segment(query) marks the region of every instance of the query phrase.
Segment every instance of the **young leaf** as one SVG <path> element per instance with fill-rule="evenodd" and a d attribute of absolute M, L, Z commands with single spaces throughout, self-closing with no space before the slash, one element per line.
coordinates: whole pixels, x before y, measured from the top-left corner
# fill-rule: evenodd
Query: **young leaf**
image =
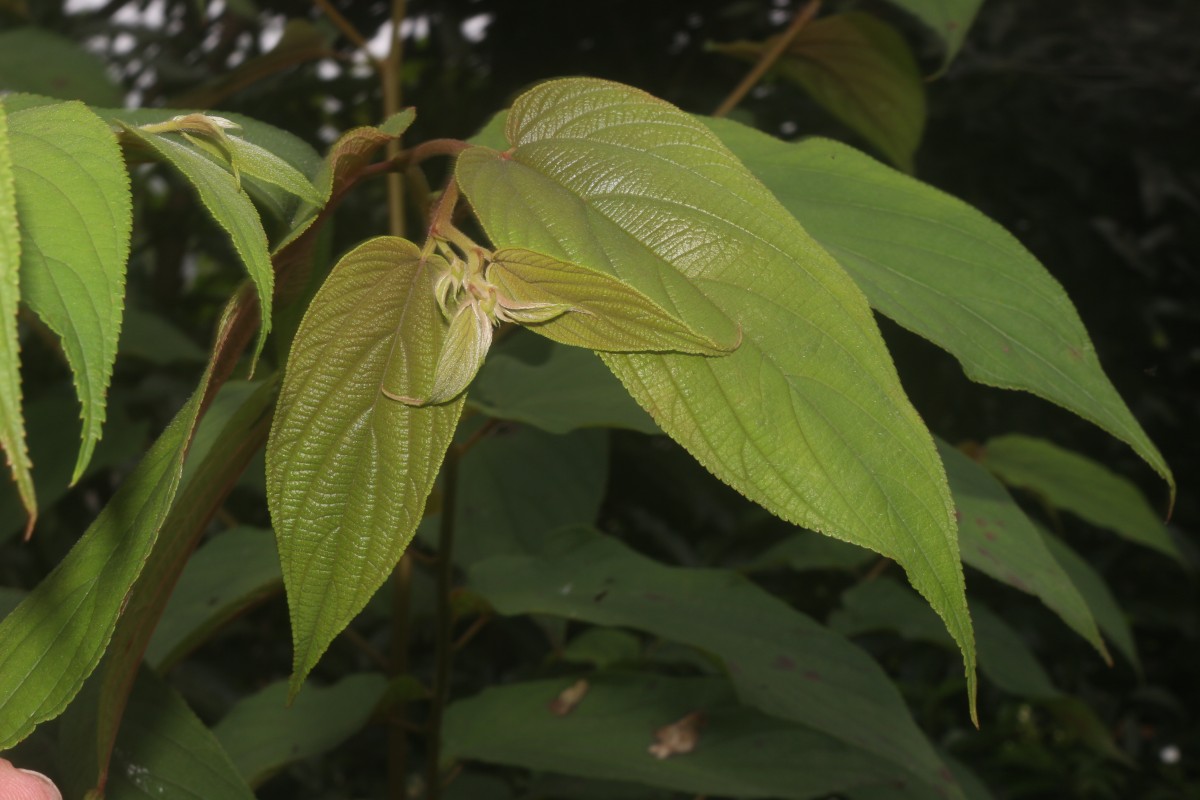
<path fill-rule="evenodd" d="M 506 297 L 521 303 L 547 304 L 571 309 L 546 321 L 527 326 L 557 342 L 600 351 L 625 352 L 666 351 L 712 355 L 722 355 L 736 349 L 741 334 L 719 341 L 702 334 L 634 288 L 607 273 L 518 248 L 497 250 L 486 276 Z"/>
<path fill-rule="evenodd" d="M 744 334 L 738 350 L 719 358 L 674 354 L 604 354 L 604 359 L 654 420 L 718 477 L 783 519 L 865 546 L 897 560 L 944 620 L 962 649 L 967 675 L 973 675 L 973 645 L 949 492 L 931 436 L 905 396 L 867 303 L 852 281 L 714 136 L 676 108 L 629 87 L 588 78 L 545 82 L 519 98 L 507 117 L 508 152 L 473 147 L 459 157 L 456 176 L 490 237 L 500 247 L 522 247 L 610 273 L 689 321 L 734 320 Z M 697 301 L 685 310 L 672 299 L 697 295 L 716 309 L 706 313 Z"/>
<path fill-rule="evenodd" d="M 385 392 L 389 396 L 411 405 L 441 404 L 450 401 L 464 392 L 482 365 L 492 342 L 493 334 L 493 324 L 475 301 L 461 304 L 451 322 L 434 370 L 434 377 L 428 397 L 420 399 L 398 396 Z"/>
<path fill-rule="evenodd" d="M 195 135 L 188 140 L 216 156 L 220 160 L 227 161 L 236 176 L 251 176 L 281 189 L 311 204 L 320 205 L 327 199 L 301 172 L 285 160 L 265 148 L 244 139 L 236 131 L 223 135 L 217 143 Z"/>
<path fill-rule="evenodd" d="M 230 757 L 246 783 L 256 787 L 286 765 L 327 752 L 361 730 L 368 721 L 387 686 L 387 681 L 378 674 L 353 674 L 328 687 L 309 686 L 297 696 L 294 703 L 288 705 L 288 688 L 285 682 L 276 683 L 238 702 L 212 730 Z"/>
<path fill-rule="evenodd" d="M 1014 434 L 991 438 L 982 448 L 981 463 L 1009 485 L 1033 491 L 1051 505 L 1069 511 L 1094 525 L 1111 531 L 1128 540 L 1159 551 L 1182 564 L 1186 563 L 1159 517 L 1152 509 L 1139 489 L 1130 481 L 1091 459 L 1038 438 Z"/>
<path fill-rule="evenodd" d="M 941 70 L 944 71 L 957 54 L 980 7 L 984 0 L 889 0 L 892 4 L 905 10 L 919 19 L 932 29 L 941 39 L 945 49 Z"/>
<path fill-rule="evenodd" d="M 32 466 L 27 449 L 20 374 L 20 349 L 17 327 L 17 313 L 20 295 L 19 272 L 21 262 L 14 173 L 10 152 L 7 116 L 2 98 L 0 98 L 0 446 L 5 454 L 28 519 L 26 531 L 31 531 L 36 520 L 38 505 L 31 471 Z"/>
<path fill-rule="evenodd" d="M 851 129 L 857 132 L 905 172 L 913 172 L 913 158 L 924 130 L 926 111 L 924 84 L 911 51 L 898 31 L 872 14 L 854 12 L 823 17 L 806 25 L 777 63 L 776 70 L 785 78 L 802 86 L 813 99 Z M 712 47 L 717 52 L 756 62 L 772 43 L 768 42 L 738 42 Z"/>
<path fill-rule="evenodd" d="M 215 222 L 228 234 L 258 293 L 261 321 L 259 335 L 252 354 L 252 364 L 256 362 L 270 329 L 274 279 L 266 235 L 254 205 L 230 172 L 212 159 L 173 136 L 148 133 L 130 125 L 122 124 L 125 133 L 142 143 L 181 174 L 194 188 Z"/>
<path fill-rule="evenodd" d="M 955 502 L 961 554 L 964 562 L 1021 591 L 1037 596 L 1069 626 L 1095 647 L 1102 657 L 1111 664 L 1111 660 L 1088 605 L 1068 575 L 1048 551 L 1037 529 L 1000 483 L 985 469 L 958 450 L 939 439 L 938 444 Z"/>
<path fill-rule="evenodd" d="M 71 482 L 82 476 L 101 434 L 105 416 L 105 404 L 120 333 L 132 219 L 129 182 L 115 136 L 108 126 L 80 102 L 35 107 L 9 116 L 11 154 L 15 165 L 17 206 L 21 237 L 20 287 L 23 301 L 60 337 L 82 406 L 82 443 Z"/>
<path fill-rule="evenodd" d="M 547 706 L 572 680 L 568 678 L 516 683 L 490 688 L 476 696 L 453 703 L 447 710 L 445 720 L 446 751 L 450 757 L 525 767 L 530 770 L 633 782 L 693 794 L 747 798 L 806 798 L 841 795 L 852 788 L 903 781 L 907 774 L 879 758 L 808 728 L 780 720 L 738 704 L 726 681 L 719 679 L 609 672 L 590 677 L 588 693 L 570 714 L 557 716 Z M 696 749 L 685 755 L 658 760 L 648 753 L 653 731 L 701 709 L 704 719 Z"/>
<path fill-rule="evenodd" d="M 875 755 L 932 786 L 957 794 L 927 740 L 916 726 L 894 685 L 867 654 L 729 570 L 669 568 L 638 554 L 613 539 L 585 528 L 565 528 L 542 535 L 531 556 L 496 557 L 479 563 L 468 570 L 468 585 L 486 597 L 501 614 L 550 614 L 597 624 L 633 628 L 701 649 L 721 659 L 743 702 L 773 716 L 794 721 Z"/>
<path fill-rule="evenodd" d="M 704 122 L 757 175 L 815 239 L 849 272 L 877 310 L 957 357 L 970 379 L 992 386 L 1028 391 L 1086 418 L 1131 446 L 1169 485 L 1173 503 L 1175 484 L 1168 466 L 1104 374 L 1092 344 L 1069 297 L 1043 266 L 1009 233 L 974 208 L 927 185 L 903 175 L 844 145 L 818 138 L 791 145 L 732 121 L 711 119 Z"/>
<path fill-rule="evenodd" d="M 462 410 L 463 398 L 440 405 L 416 407 L 386 397 L 383 392 L 409 397 L 428 396 L 432 387 L 434 367 L 446 337 L 446 326 L 433 295 L 434 276 L 448 267 L 435 255 L 424 261 L 415 245 L 395 237 L 382 237 L 365 242 L 342 258 L 316 296 L 296 333 L 267 450 L 267 494 L 278 543 L 291 617 L 295 650 L 292 695 L 332 640 L 364 605 L 390 572 L 411 539 Z"/>

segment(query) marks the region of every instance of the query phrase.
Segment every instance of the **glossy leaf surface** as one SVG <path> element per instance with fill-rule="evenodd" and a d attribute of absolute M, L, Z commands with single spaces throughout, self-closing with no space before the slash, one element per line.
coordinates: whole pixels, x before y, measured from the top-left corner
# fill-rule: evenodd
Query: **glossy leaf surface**
<path fill-rule="evenodd" d="M 563 434 L 580 428 L 597 427 L 623 428 L 649 434 L 662 433 L 657 425 L 635 401 L 595 354 L 584 349 L 553 344 L 543 360 L 531 362 L 496 347 L 476 378 L 467 402 L 492 417 L 526 423 L 552 433 Z"/>
<path fill-rule="evenodd" d="M 1040 533 L 1000 483 L 988 471 L 955 448 L 938 439 L 939 450 L 946 468 L 955 502 L 963 561 L 994 578 L 1040 599 L 1077 633 L 1092 644 L 1106 661 L 1111 661 L 1090 608 L 1068 575 L 1047 549 Z"/>
<path fill-rule="evenodd" d="M 824 17 L 807 24 L 789 46 L 774 68 L 781 76 L 802 86 L 815 101 L 873 145 L 898 167 L 909 173 L 913 172 L 913 159 L 924 129 L 926 112 L 924 85 L 913 54 L 899 32 L 870 13 L 844 13 Z M 756 63 L 773 42 L 763 42 L 739 42 L 716 46 L 713 50 Z"/>
<path fill-rule="evenodd" d="M 1078 414 L 1130 445 L 1175 491 L 1171 471 L 1104 373 L 1082 322 L 1063 288 L 1015 238 L 976 209 L 925 184 L 901 174 L 844 145 L 818 138 L 791 145 L 734 122 L 710 119 L 705 122 L 856 281 L 876 309 L 955 356 L 971 380 L 1002 388 L 1028 391 Z"/>
<path fill-rule="evenodd" d="M 544 322 L 530 325 L 531 329 L 559 343 L 612 352 L 669 351 L 720 356 L 735 349 L 741 338 L 735 331 L 722 342 L 703 335 L 640 292 L 607 273 L 526 250 L 506 248 L 496 252 L 486 275 L 506 296 L 519 302 L 565 306 L 570 310 Z"/>
<path fill-rule="evenodd" d="M 334 638 L 363 606 L 393 568 L 414 533 L 461 412 L 462 398 L 443 405 L 415 407 L 384 397 L 383 390 L 402 396 L 428 395 L 447 328 L 433 296 L 434 273 L 446 268 L 438 256 L 424 262 L 413 243 L 383 236 L 360 245 L 342 258 L 314 299 L 296 334 L 267 450 L 267 489 L 289 604 L 295 649 L 293 693 Z"/>
<path fill-rule="evenodd" d="M 1035 492 L 1051 505 L 1070 512 L 1098 527 L 1111 531 L 1128 540 L 1154 549 L 1181 562 L 1182 556 L 1168 534 L 1165 526 L 1135 484 L 1095 461 L 1042 439 L 1013 434 L 989 439 L 982 448 L 981 463 L 1008 484 Z"/>
<path fill-rule="evenodd" d="M 256 362 L 271 325 L 272 300 L 274 292 L 274 274 L 268 250 L 267 238 L 256 209 L 248 196 L 228 169 L 175 136 L 149 133 L 128 125 L 124 127 L 125 133 L 142 143 L 175 169 L 193 186 L 212 218 L 229 236 L 258 293 L 261 323 L 258 339 L 251 360 Z"/>
<path fill-rule="evenodd" d="M 39 508 L 31 472 L 32 466 L 27 447 L 20 372 L 20 348 L 17 326 L 17 313 L 20 296 L 19 274 L 21 259 L 14 172 L 10 149 L 7 115 L 2 97 L 0 100 L 0 447 L 5 455 L 29 521 L 27 529 L 31 529 Z"/>
<path fill-rule="evenodd" d="M 257 786 L 287 764 L 327 752 L 361 730 L 369 719 L 388 683 L 382 676 L 374 674 L 349 675 L 330 687 L 308 686 L 288 705 L 288 687 L 286 682 L 276 683 L 237 703 L 213 729 L 213 733 L 230 755 L 239 773 L 252 786 Z"/>
<path fill-rule="evenodd" d="M 82 407 L 83 437 L 72 480 L 78 479 L 86 467 L 103 430 L 107 392 L 116 355 L 124 302 L 126 261 L 130 247 L 131 209 L 129 181 L 115 136 L 106 124 L 81 103 L 73 102 L 32 108 L 8 116 L 11 153 L 15 169 L 18 218 L 21 231 L 20 287 L 22 299 L 61 339 Z"/>
<path fill-rule="evenodd" d="M 556 679 L 510 684 L 452 704 L 445 715 L 446 750 L 453 756 L 587 777 L 629 781 L 686 792 L 746 798 L 810 798 L 894 779 L 902 773 L 868 754 L 819 733 L 738 705 L 726 681 L 712 678 L 681 678 L 614 672 L 590 676 L 587 694 L 571 713 L 558 717 L 546 707 L 572 680 Z M 657 760 L 648 752 L 655 730 L 699 710 L 705 719 L 695 751 Z"/>
<path fill-rule="evenodd" d="M 635 628 L 709 652 L 722 660 L 742 701 L 766 713 L 803 724 L 899 766 L 930 785 L 952 790 L 929 743 L 913 722 L 897 690 L 872 659 L 862 651 L 731 571 L 671 568 L 645 558 L 611 538 L 583 528 L 564 528 L 545 535 L 535 555 L 492 558 L 469 569 L 467 582 L 504 614 L 548 614 L 604 625 Z"/>
<path fill-rule="evenodd" d="M 948 488 L 932 439 L 905 396 L 865 299 L 850 279 L 721 143 L 700 125 L 674 107 L 631 88 L 597 80 L 573 79 L 544 83 L 519 98 L 506 119 L 510 151 L 471 148 L 458 157 L 457 178 L 492 240 L 500 247 L 518 246 L 611 273 L 687 320 L 727 319 L 741 328 L 743 339 L 733 354 L 714 358 L 676 354 L 604 354 L 605 361 L 655 421 L 714 474 L 783 519 L 868 547 L 897 560 L 943 618 L 962 648 L 968 676 L 973 675 L 973 648 Z"/>

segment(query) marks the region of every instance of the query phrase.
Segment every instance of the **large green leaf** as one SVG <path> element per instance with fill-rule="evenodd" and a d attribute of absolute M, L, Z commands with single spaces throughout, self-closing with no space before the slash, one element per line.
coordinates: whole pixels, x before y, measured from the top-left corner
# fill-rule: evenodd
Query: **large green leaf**
<path fill-rule="evenodd" d="M 674 107 L 631 88 L 599 80 L 571 79 L 544 83 L 519 98 L 507 118 L 508 151 L 473 147 L 458 157 L 457 178 L 491 238 L 499 246 L 522 247 L 611 273 L 687 321 L 732 319 L 744 334 L 739 349 L 722 358 L 674 354 L 604 354 L 605 361 L 656 422 L 714 474 L 775 514 L 795 523 L 868 547 L 897 560 L 942 617 L 963 651 L 969 685 L 973 686 L 973 646 L 949 493 L 932 439 L 905 396 L 865 299 L 850 279 L 711 133 Z"/>
<path fill-rule="evenodd" d="M 25 530 L 31 530 L 39 509 L 31 471 L 32 465 L 27 448 L 20 375 L 20 347 L 17 328 L 17 313 L 20 295 L 19 274 L 21 260 L 14 173 L 10 151 L 7 115 L 2 97 L 0 100 L 0 446 L 5 454 L 29 521 Z"/>
<path fill-rule="evenodd" d="M 888 0 L 893 4 L 911 13 L 931 28 L 942 40 L 945 50 L 942 67 L 943 71 L 957 54 L 980 7 L 984 0 Z"/>
<path fill-rule="evenodd" d="M 102 796 L 107 800 L 253 800 L 254 794 L 238 773 L 226 751 L 177 693 L 146 668 L 138 675 L 114 752 L 113 770 Z M 77 770 L 77 763 L 68 763 L 68 796 L 79 797 L 91 787 L 91 775 Z M 88 746 L 88 741 L 78 741 L 81 731 L 65 726 L 61 732 L 64 752 L 75 752 Z"/>
<path fill-rule="evenodd" d="M 104 62 L 81 47 L 78 42 L 39 28 L 28 26 L 0 33 L 0 90 L 37 93 L 67 100 L 79 100 L 92 105 L 112 106 L 121 104 L 122 93 L 109 76 Z"/>
<path fill-rule="evenodd" d="M 394 237 L 380 237 L 358 246 L 341 260 L 314 299 L 296 334 L 267 451 L 267 489 L 289 603 L 295 648 L 293 694 L 334 637 L 347 625 L 389 574 L 412 537 L 461 412 L 463 398 L 441 405 L 413 407 L 383 395 L 427 396 L 447 328 L 433 294 L 435 273 L 448 267 L 437 255 L 424 260 L 414 244 Z"/>
<path fill-rule="evenodd" d="M 183 463 L 202 405 L 211 385 L 225 378 L 232 362 L 242 349 L 249 311 L 248 295 L 240 292 L 223 315 L 214 355 L 195 392 L 62 561 L 0 625 L 0 640 L 6 644 L 0 652 L 0 751 L 23 739 L 37 724 L 61 713 L 99 662 L 113 634 L 119 616 L 165 522 L 179 486 Z"/>
<path fill-rule="evenodd" d="M 1140 490 L 1130 481 L 1089 458 L 1039 438 L 1013 434 L 988 439 L 981 451 L 981 463 L 1009 485 L 1029 490 L 1039 495 L 1050 505 L 1070 512 L 1098 527 L 1109 530 L 1128 540 L 1154 549 L 1184 564 L 1183 557 L 1169 535 L 1161 519 L 1153 510 Z"/>
<path fill-rule="evenodd" d="M 456 503 L 454 561 L 464 567 L 493 556 L 531 553 L 547 532 L 567 525 L 594 524 L 604 495 L 608 471 L 608 441 L 606 432 L 595 430 L 578 431 L 561 437 L 530 428 L 503 431 L 478 443 L 461 459 Z"/>
<path fill-rule="evenodd" d="M 964 562 L 1000 581 L 1039 598 L 1074 630 L 1093 645 L 1106 661 L 1111 661 L 1090 608 L 1068 575 L 1047 549 L 1040 533 L 1000 483 L 985 469 L 952 446 L 938 439 L 939 450 L 946 468 L 956 506 L 960 548 Z"/>
<path fill-rule="evenodd" d="M 1082 416 L 1130 445 L 1175 490 L 1170 469 L 1106 377 L 1078 313 L 1062 288 L 1015 238 L 976 209 L 929 186 L 897 172 L 844 145 L 818 138 L 791 145 L 732 121 L 709 119 L 706 123 L 768 187 L 805 228 L 851 275 L 877 310 L 956 356 L 970 379 L 996 387 L 1029 391 Z"/>
<path fill-rule="evenodd" d="M 387 682 L 382 676 L 374 674 L 351 675 L 328 687 L 308 686 L 288 705 L 288 688 L 286 682 L 275 683 L 236 704 L 214 728 L 213 733 L 231 756 L 238 771 L 250 785 L 257 786 L 287 764 L 327 752 L 363 728 L 387 687 Z"/>
<path fill-rule="evenodd" d="M 279 591 L 283 587 L 274 535 L 270 530 L 239 527 L 220 534 L 197 550 L 188 561 L 146 649 L 145 660 L 160 671 L 166 670 L 217 629 L 253 604 Z"/>
<path fill-rule="evenodd" d="M 791 43 L 775 67 L 779 74 L 803 87 L 815 101 L 864 138 L 906 172 L 913 172 L 913 159 L 925 126 L 925 103 L 924 84 L 913 55 L 903 38 L 895 29 L 872 14 L 854 12 L 827 16 L 809 23 Z M 713 47 L 715 51 L 757 62 L 773 42 L 739 42 Z"/>
<path fill-rule="evenodd" d="M 1099 627 L 1112 643 L 1131 663 L 1140 674 L 1142 669 L 1131 627 L 1127 616 L 1100 573 L 1078 553 L 1072 549 L 1060 539 L 1042 529 L 1042 534 L 1047 548 L 1059 563 L 1089 605 Z"/>
<path fill-rule="evenodd" d="M 15 168 L 17 209 L 21 233 L 20 283 L 22 299 L 61 339 L 82 406 L 83 439 L 72 480 L 78 480 L 91 457 L 105 420 L 105 400 L 115 359 L 123 311 L 126 261 L 130 249 L 131 207 L 129 183 L 115 135 L 104 122 L 80 102 L 72 102 L 33 108 L 10 115 L 11 152 Z"/>
<path fill-rule="evenodd" d="M 556 679 L 519 683 L 487 689 L 480 695 L 453 703 L 447 710 L 444 724 L 446 749 L 449 756 L 588 777 L 628 781 L 695 794 L 756 798 L 795 798 L 801 800 L 899 779 L 906 774 L 881 760 L 820 733 L 738 705 L 726 681 L 713 678 L 684 678 L 614 672 L 589 676 L 587 694 L 570 713 L 559 717 L 547 707 L 573 680 Z M 699 710 L 704 716 L 695 750 L 660 760 L 649 753 L 655 731 Z"/>
<path fill-rule="evenodd" d="M 553 344 L 543 362 L 531 363 L 509 353 L 497 345 L 474 380 L 468 403 L 492 417 L 530 424 L 552 433 L 567 433 L 578 428 L 597 427 L 625 428 L 651 434 L 662 432 L 644 410 L 634 402 L 625 389 L 594 353 L 584 349 Z"/>
<path fill-rule="evenodd" d="M 261 323 L 258 339 L 252 354 L 252 363 L 256 362 L 271 327 L 272 300 L 274 292 L 274 274 L 268 250 L 267 238 L 257 211 L 248 196 L 228 169 L 174 135 L 148 133 L 130 125 L 124 125 L 125 133 L 142 143 L 181 174 L 194 188 L 215 222 L 228 234 L 258 293 Z"/>
<path fill-rule="evenodd" d="M 900 695 L 875 662 L 862 651 L 729 570 L 669 568 L 640 555 L 611 538 L 584 528 L 565 528 L 544 535 L 535 555 L 498 557 L 477 564 L 468 570 L 468 585 L 487 598 L 501 614 L 549 614 L 598 624 L 635 628 L 712 653 L 723 661 L 742 701 L 776 717 L 792 720 L 876 755 L 933 786 L 954 790 L 927 740 L 914 723 Z"/>

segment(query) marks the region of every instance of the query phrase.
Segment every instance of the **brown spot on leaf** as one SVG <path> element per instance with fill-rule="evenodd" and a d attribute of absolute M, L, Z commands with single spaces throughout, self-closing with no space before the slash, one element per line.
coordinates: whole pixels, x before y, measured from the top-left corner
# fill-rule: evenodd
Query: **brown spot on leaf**
<path fill-rule="evenodd" d="M 997 537 L 995 533 L 989 530 L 983 530 L 983 536 L 989 541 L 995 541 Z"/>
<path fill-rule="evenodd" d="M 557 695 L 548 705 L 548 709 L 557 716 L 564 716 L 572 712 L 580 703 L 589 689 L 589 683 L 584 679 L 580 679 Z"/>
<path fill-rule="evenodd" d="M 795 660 L 785 655 L 780 655 L 775 659 L 774 666 L 779 669 L 784 670 L 794 670 L 796 666 Z"/>
<path fill-rule="evenodd" d="M 655 743 L 648 748 L 649 753 L 660 760 L 692 752 L 698 743 L 700 732 L 706 722 L 705 715 L 700 711 L 693 711 L 680 719 L 655 731 Z"/>
<path fill-rule="evenodd" d="M 1078 361 L 1082 360 L 1083 356 L 1082 352 L 1078 348 L 1071 346 L 1067 348 L 1068 355 L 1073 359 Z"/>
<path fill-rule="evenodd" d="M 822 676 L 817 671 L 813 670 L 804 670 L 803 677 L 807 680 L 813 682 L 822 682 Z"/>

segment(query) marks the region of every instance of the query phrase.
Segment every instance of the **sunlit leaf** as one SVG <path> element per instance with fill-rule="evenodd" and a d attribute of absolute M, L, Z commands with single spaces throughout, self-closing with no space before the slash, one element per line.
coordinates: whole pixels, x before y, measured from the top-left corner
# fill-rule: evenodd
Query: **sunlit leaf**
<path fill-rule="evenodd" d="M 596 624 L 638 629 L 707 651 L 722 661 L 742 701 L 770 715 L 801 723 L 910 772 L 917 779 L 953 793 L 954 786 L 926 739 L 914 723 L 897 690 L 874 661 L 862 651 L 729 570 L 669 568 L 640 555 L 611 538 L 584 528 L 566 528 L 544 534 L 532 556 L 495 557 L 468 569 L 468 583 L 503 614 L 548 614 Z"/>
<path fill-rule="evenodd" d="M 213 733 L 230 755 L 241 776 L 252 786 L 258 786 L 274 773 L 288 764 L 328 752 L 364 727 L 387 686 L 385 678 L 375 674 L 357 674 L 348 676 L 328 687 L 308 686 L 288 705 L 288 687 L 286 682 L 276 683 L 238 702 L 214 728 Z"/>
<path fill-rule="evenodd" d="M 174 136 L 148 133 L 129 125 L 124 125 L 125 133 L 144 144 L 164 161 L 178 171 L 193 187 L 213 219 L 229 236 L 258 293 L 261 321 L 258 339 L 252 354 L 252 362 L 256 361 L 270 330 L 274 277 L 266 235 L 254 205 L 231 173 L 224 167 Z"/>
<path fill-rule="evenodd" d="M 367 241 L 343 257 L 313 301 L 296 334 L 267 450 L 267 489 L 290 609 L 295 648 L 293 694 L 332 640 L 363 606 L 391 571 L 413 535 L 460 415 L 463 398 L 441 405 L 416 407 L 384 397 L 383 390 L 397 396 L 428 396 L 447 327 L 433 296 L 433 277 L 447 266 L 435 255 L 425 262 L 413 243 L 386 237 Z"/>
<path fill-rule="evenodd" d="M 717 476 L 783 519 L 871 548 L 898 561 L 945 621 L 961 647 L 968 676 L 973 675 L 973 644 L 948 488 L 930 435 L 906 398 L 865 299 L 851 280 L 711 133 L 674 107 L 628 87 L 585 78 L 545 82 L 520 97 L 507 117 L 508 151 L 474 147 L 461 154 L 456 167 L 459 184 L 497 247 L 521 247 L 613 274 L 687 321 L 728 319 L 741 328 L 743 339 L 733 354 L 715 358 L 677 354 L 604 354 L 605 361 L 658 424 Z"/>
<path fill-rule="evenodd" d="M 1039 438 L 1013 434 L 991 438 L 981 449 L 981 463 L 1008 484 L 1034 492 L 1052 506 L 1068 511 L 1098 527 L 1109 530 L 1130 541 L 1149 547 L 1183 563 L 1183 557 L 1169 535 L 1160 517 L 1155 513 L 1138 488 L 1130 481 L 1089 458 Z"/>
<path fill-rule="evenodd" d="M 614 672 L 593 676 L 586 696 L 568 716 L 555 715 L 547 706 L 572 679 L 555 679 L 511 684 L 485 690 L 482 694 L 452 703 L 445 716 L 446 749 L 451 756 L 581 776 L 633 782 L 685 792 L 745 798 L 809 798 L 836 794 L 851 788 L 898 780 L 904 773 L 880 759 L 820 733 L 739 705 L 726 681 L 713 678 L 684 678 Z M 689 754 L 659 760 L 648 753 L 653 730 L 698 710 L 704 715 L 697 748 Z"/>
<path fill-rule="evenodd" d="M 82 476 L 101 434 L 105 416 L 106 393 L 111 379 L 123 312 L 126 262 L 130 247 L 131 209 L 129 181 L 115 136 L 106 124 L 80 102 L 35 107 L 9 116 L 11 154 L 15 167 L 17 211 L 21 234 L 20 286 L 22 299 L 61 338 L 82 406 L 83 440 L 71 482 Z"/>
<path fill-rule="evenodd" d="M 926 123 L 924 84 L 912 52 L 899 32 L 872 14 L 854 12 L 823 17 L 807 24 L 787 48 L 774 68 L 783 77 L 802 86 L 813 99 L 851 129 L 857 132 L 905 172 L 913 172 L 913 159 Z M 773 43 L 769 40 L 765 42 L 738 42 L 712 47 L 718 52 L 756 62 Z"/>
<path fill-rule="evenodd" d="M 2 97 L 0 99 L 0 445 L 6 457 L 28 518 L 27 530 L 31 529 L 36 519 L 38 504 L 31 471 L 32 465 L 27 448 L 20 373 L 20 347 L 17 328 L 17 313 L 20 295 L 19 274 L 21 260 L 14 173 L 10 151 L 7 115 Z"/>
<path fill-rule="evenodd" d="M 1174 480 L 1168 466 L 1104 374 L 1089 336 L 1065 291 L 1029 252 L 1004 229 L 967 204 L 885 166 L 844 145 L 816 138 L 791 145 L 729 120 L 705 121 L 810 233 L 850 273 L 876 309 L 955 356 L 970 379 L 996 387 L 1028 391 L 1078 414 L 1130 445 L 1168 484 L 1174 498 Z"/>
<path fill-rule="evenodd" d="M 741 336 L 735 330 L 721 342 L 691 328 L 687 320 L 674 316 L 642 293 L 607 273 L 525 250 L 508 248 L 497 251 L 486 275 L 507 297 L 520 302 L 561 306 L 571 309 L 544 322 L 528 326 L 533 330 L 560 343 L 597 350 L 620 352 L 671 351 L 712 355 L 722 355 L 736 348 Z"/>
<path fill-rule="evenodd" d="M 468 403 L 492 417 L 530 424 L 552 433 L 566 433 L 579 428 L 596 427 L 624 428 L 651 434 L 662 432 L 644 410 L 640 407 L 596 355 L 585 349 L 552 344 L 544 361 L 530 363 L 496 346 L 474 381 Z"/>

